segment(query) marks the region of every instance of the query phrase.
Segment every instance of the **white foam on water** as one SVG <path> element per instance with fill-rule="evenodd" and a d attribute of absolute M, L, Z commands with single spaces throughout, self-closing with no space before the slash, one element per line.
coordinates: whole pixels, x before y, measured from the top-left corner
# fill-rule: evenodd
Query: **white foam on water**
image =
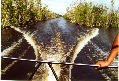
<path fill-rule="evenodd" d="M 28 33 L 23 31 L 16 27 L 12 26 L 12 28 L 13 28 L 17 31 L 23 34 L 23 35 L 29 44 L 33 47 L 35 52 L 36 58 L 37 60 L 38 50 L 36 49 L 40 49 L 40 47 L 36 45 L 36 41 L 33 39 L 32 35 L 31 35 Z M 49 68 L 48 74 L 49 72 L 49 76 L 46 77 L 46 80 L 49 81 L 56 81 L 56 80 L 53 74 L 52 73 L 52 72 Z M 45 80 L 45 79 L 44 78 L 44 80 Z"/>
<path fill-rule="evenodd" d="M 24 36 L 27 41 L 33 48 L 35 52 L 36 57 L 39 55 L 37 55 L 38 53 L 37 48 L 38 50 L 36 43 L 36 42 L 32 37 L 32 36 L 28 34 L 24 34 Z M 38 58 L 36 58 L 36 59 L 37 59 Z"/>
<path fill-rule="evenodd" d="M 92 42 L 92 44 L 94 48 L 96 51 L 97 52 L 95 55 L 92 56 L 96 56 L 98 59 L 95 60 L 97 63 L 98 61 L 102 61 L 108 58 L 109 55 L 110 54 L 110 51 L 104 51 L 100 48 L 95 43 Z M 111 78 L 109 74 L 113 75 L 114 76 L 117 77 L 116 69 L 115 68 L 108 68 L 109 69 L 99 70 L 102 73 L 102 75 L 105 79 L 107 79 L 107 80 L 111 80 L 112 77 Z M 118 65 L 118 63 L 112 62 L 111 65 Z M 91 62 L 93 57 L 91 57 L 87 55 L 87 57 L 90 59 Z M 118 57 L 113 60 L 116 61 L 118 60 Z M 105 73 L 106 70 L 108 73 Z M 98 54 L 97 53 L 98 53 Z M 115 71 L 115 72 L 114 71 Z"/>
<path fill-rule="evenodd" d="M 74 50 L 74 55 L 72 61 L 73 63 L 74 61 L 77 56 L 77 54 L 82 50 L 80 49 L 84 49 L 83 48 L 88 42 L 88 40 L 89 42 L 91 38 L 95 37 L 98 33 L 99 29 L 97 28 L 95 28 L 90 31 L 89 32 L 89 33 L 84 36 L 83 36 L 79 38 L 78 39 L 77 45 L 76 46 Z M 29 44 L 31 44 L 31 47 L 32 45 L 35 51 L 36 57 L 38 56 L 37 53 L 38 55 L 38 50 L 36 50 L 41 48 L 35 44 L 37 44 L 35 40 L 32 36 L 31 34 L 30 36 L 30 34 L 23 31 L 18 28 L 14 27 L 11 27 L 18 31 L 22 33 L 23 33 L 23 35 Z M 47 81 L 56 81 L 56 80 L 50 68 L 48 72 L 49 76 L 47 76 Z M 59 71 L 58 70 L 59 69 L 60 71 L 60 66 L 58 69 L 56 69 L 55 67 L 57 75 L 60 75 L 59 73 L 61 72 Z M 56 60 L 57 60 L 55 56 L 55 58 L 51 57 Z M 56 65 L 53 65 L 54 68 L 55 66 L 58 67 Z"/>
<path fill-rule="evenodd" d="M 9 26 L 12 28 L 21 33 L 25 34 L 26 33 L 19 28 L 14 26 Z"/>
<path fill-rule="evenodd" d="M 51 70 L 51 68 L 48 73 L 49 73 L 48 80 L 49 81 L 56 81 L 56 79 L 53 74 Z"/>
<path fill-rule="evenodd" d="M 1 56 L 5 56 L 10 55 L 8 54 L 16 48 L 14 47 L 16 47 L 21 44 L 21 43 L 23 39 L 24 38 L 22 38 L 17 41 L 19 42 L 14 42 L 11 47 L 10 47 L 6 49 L 1 52 Z"/>
<path fill-rule="evenodd" d="M 36 58 L 37 60 L 37 55 L 38 53 L 37 48 L 38 50 L 35 39 L 32 37 L 37 31 L 35 31 L 31 34 L 28 33 L 30 32 L 26 32 L 22 30 L 19 28 L 12 26 L 10 27 L 12 28 L 21 33 L 22 33 L 25 38 L 29 44 L 33 47 L 35 52 Z"/>
<path fill-rule="evenodd" d="M 73 63 L 74 61 L 77 56 L 77 55 L 83 48 L 88 42 L 89 40 L 90 42 L 90 39 L 94 38 L 97 34 L 98 36 L 98 33 L 99 29 L 97 28 L 92 29 L 87 35 L 86 33 L 86 35 L 79 38 L 78 39 L 77 45 L 76 46 L 74 50 L 74 55 L 72 61 Z"/>
<path fill-rule="evenodd" d="M 2 70 L 1 69 L 1 74 L 7 73 L 5 72 L 7 71 L 11 68 L 12 68 L 13 65 L 18 62 L 18 60 L 14 60 L 12 63 L 7 66 Z M 17 58 L 21 58 L 26 54 L 27 50 L 31 47 L 29 45 L 29 47 Z"/>

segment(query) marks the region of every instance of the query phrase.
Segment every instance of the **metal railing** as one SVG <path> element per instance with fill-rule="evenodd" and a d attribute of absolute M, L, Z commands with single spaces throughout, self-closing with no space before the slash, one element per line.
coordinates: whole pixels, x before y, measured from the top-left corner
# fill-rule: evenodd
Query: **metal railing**
<path fill-rule="evenodd" d="M 75 63 L 61 62 L 50 61 L 44 60 L 39 60 L 27 59 L 19 58 L 9 57 L 1 56 L 1 58 L 6 59 L 16 60 L 25 61 L 33 62 L 37 62 L 37 65 L 34 71 L 31 75 L 29 79 L 30 80 L 31 80 L 35 73 L 42 63 L 48 63 L 48 64 L 52 71 L 57 81 L 59 81 L 55 71 L 52 66 L 52 64 L 61 64 L 70 65 L 83 66 L 96 67 L 100 66 L 101 65 L 89 64 Z M 119 67 L 115 65 L 111 65 L 106 68 L 117 68 Z"/>

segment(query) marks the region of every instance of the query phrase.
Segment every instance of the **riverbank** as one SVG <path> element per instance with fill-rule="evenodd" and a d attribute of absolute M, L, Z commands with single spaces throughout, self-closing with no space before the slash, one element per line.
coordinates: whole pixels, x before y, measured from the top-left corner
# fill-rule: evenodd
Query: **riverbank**
<path fill-rule="evenodd" d="M 83 2 L 79 4 L 78 3 L 76 7 L 76 4 L 71 6 L 67 8 L 67 12 L 63 17 L 72 23 L 73 23 L 77 24 L 81 26 L 96 27 L 106 27 L 104 28 L 111 27 L 119 27 L 119 11 L 114 9 L 114 0 L 112 0 L 111 3 L 112 7 L 111 5 L 112 8 L 111 9 L 101 4 L 99 4 L 93 5 L 93 2 L 87 3 L 88 2 Z"/>
<path fill-rule="evenodd" d="M 1 5 L 2 3 L 1 8 L 2 6 L 1 10 L 2 14 L 1 23 L 2 21 L 1 26 L 2 28 L 10 26 L 18 26 L 27 25 L 31 23 L 34 23 L 38 21 L 42 21 L 55 18 L 62 16 L 53 12 L 48 9 L 48 6 L 42 6 L 41 1 L 42 0 L 36 0 L 34 4 L 33 0 L 16 0 L 18 1 L 12 0 L 2 0 Z"/>

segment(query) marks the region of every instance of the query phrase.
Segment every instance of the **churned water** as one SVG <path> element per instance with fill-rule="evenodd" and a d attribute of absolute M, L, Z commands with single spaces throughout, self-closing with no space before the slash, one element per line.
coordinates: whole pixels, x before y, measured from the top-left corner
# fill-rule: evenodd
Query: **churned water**
<path fill-rule="evenodd" d="M 28 28 L 12 27 L 13 29 L 11 30 L 15 30 L 21 33 L 22 33 L 23 36 L 19 37 L 17 42 L 12 44 L 14 45 L 9 45 L 9 48 L 4 49 L 3 51 L 3 55 L 8 56 L 10 56 L 20 58 L 34 59 L 43 60 L 47 60 L 61 62 L 74 62 L 88 64 L 94 64 L 99 60 L 105 60 L 107 57 L 110 51 L 114 38 L 119 31 L 115 28 L 95 28 L 83 27 L 71 24 L 64 19 L 62 18 L 58 18 L 56 19 L 39 22 L 35 25 L 32 25 L 32 26 Z M 105 80 L 103 81 L 110 80 L 118 80 L 117 77 L 118 73 L 116 68 L 113 68 L 103 69 L 99 71 L 94 69 L 93 67 L 83 66 L 72 66 L 62 65 L 58 65 L 54 64 L 53 67 L 60 81 L 72 81 L 89 80 L 94 81 L 98 79 L 99 80 Z M 30 76 L 33 72 L 35 68 L 35 63 L 31 62 L 19 61 L 14 60 L 12 61 L 7 59 L 2 59 L 2 79 L 5 80 L 5 79 L 10 80 L 28 80 Z M 55 78 L 47 64 L 42 64 L 35 74 L 32 80 L 47 81 L 55 81 Z M 117 58 L 115 58 L 116 62 Z M 116 65 L 118 64 L 112 63 Z M 9 51 L 6 50 L 10 49 L 9 50 Z M 8 52 L 4 52 L 4 51 L 6 51 Z"/>

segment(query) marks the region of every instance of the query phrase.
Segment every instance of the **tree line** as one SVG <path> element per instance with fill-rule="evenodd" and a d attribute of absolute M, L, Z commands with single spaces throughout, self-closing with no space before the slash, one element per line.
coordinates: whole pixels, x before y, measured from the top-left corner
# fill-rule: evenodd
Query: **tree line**
<path fill-rule="evenodd" d="M 4 27 L 14 25 L 26 25 L 30 23 L 34 23 L 38 21 L 48 20 L 49 19 L 61 17 L 62 16 L 53 12 L 48 9 L 48 6 L 44 6 L 44 8 L 41 3 L 41 0 L 2 0 L 1 3 L 1 12 L 2 16 L 1 19 L 2 23 L 1 23 L 3 28 Z M 75 5 L 71 5 L 73 6 L 67 8 L 67 12 L 63 17 L 69 20 L 70 22 L 91 27 L 119 27 L 119 10 L 115 10 L 114 7 L 114 0 L 112 0 L 111 3 L 111 8 L 109 8 L 101 4 L 93 5 L 93 4 L 91 1 L 90 3 L 86 2 L 82 2 L 76 6 Z"/>
<path fill-rule="evenodd" d="M 50 11 L 48 8 L 48 6 L 44 6 L 44 8 L 41 3 L 41 0 L 2 0 L 1 3 L 1 10 L 2 14 L 1 12 L 2 16 L 1 19 L 2 23 L 1 23 L 3 28 L 7 26 L 16 25 L 26 25 L 30 23 L 35 23 L 33 22 L 41 21 L 54 18 L 60 17 L 60 15 Z"/>
<path fill-rule="evenodd" d="M 77 6 L 73 5 L 72 6 L 67 8 L 67 12 L 64 16 L 64 18 L 68 19 L 70 22 L 75 23 L 81 25 L 83 25 L 91 27 L 119 27 L 119 11 L 114 9 L 114 0 L 112 0 L 111 3 L 111 8 L 109 8 L 101 4 L 93 5 L 92 2 L 88 3 L 89 2 L 83 2 L 78 4 Z"/>

